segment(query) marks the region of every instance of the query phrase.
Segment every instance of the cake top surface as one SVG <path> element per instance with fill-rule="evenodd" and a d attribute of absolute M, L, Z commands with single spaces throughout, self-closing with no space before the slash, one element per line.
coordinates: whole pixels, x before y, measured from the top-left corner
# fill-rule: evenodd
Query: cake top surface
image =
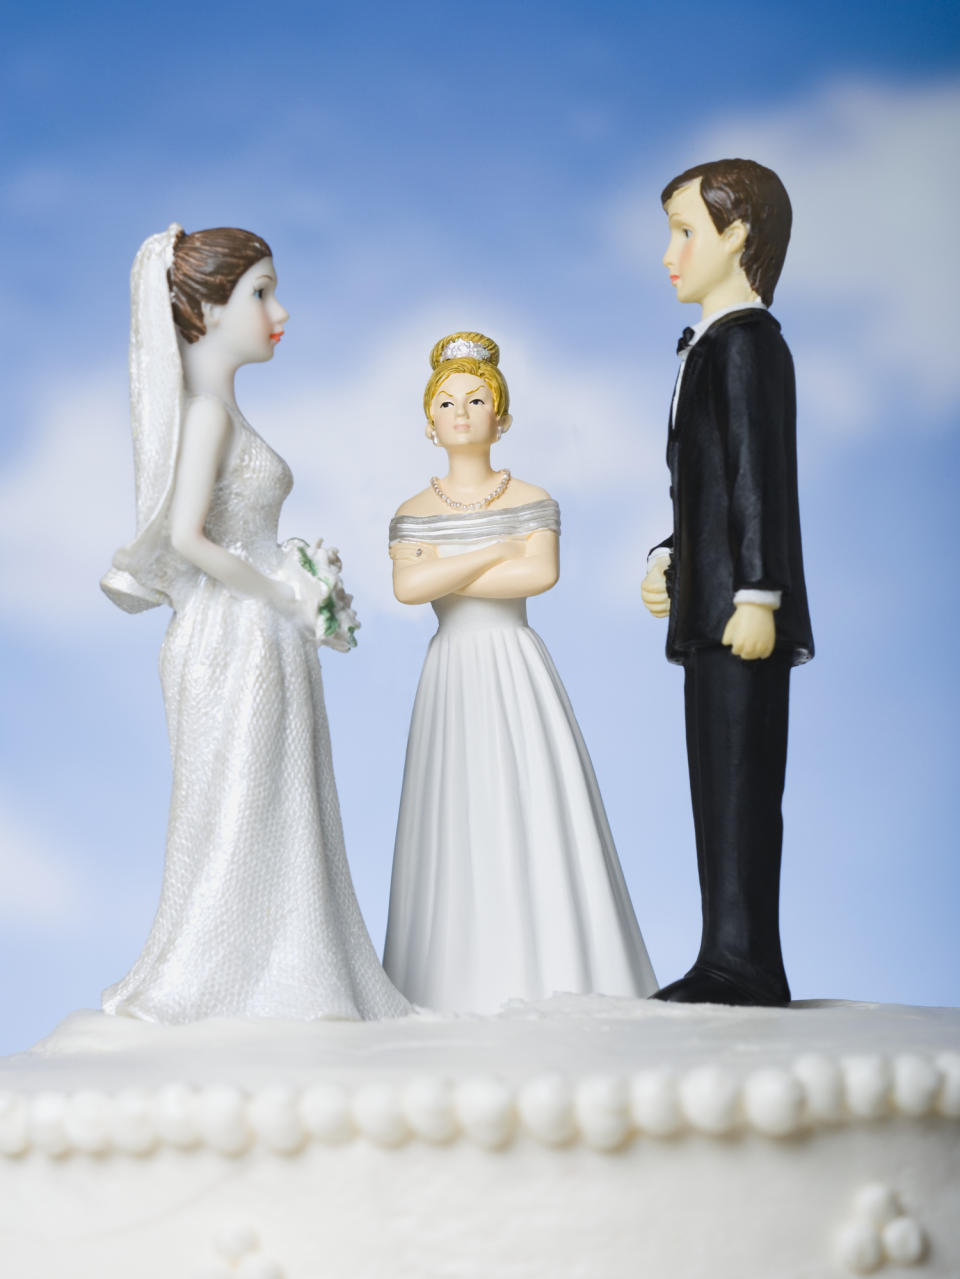
<path fill-rule="evenodd" d="M 589 1075 L 624 1074 L 655 1068 L 686 1071 L 705 1065 L 721 1067 L 739 1076 L 768 1067 L 786 1067 L 810 1053 L 833 1059 L 960 1052 L 960 1009 L 826 1001 L 799 1002 L 787 1009 L 678 1005 L 601 996 L 557 995 L 543 1002 L 508 1005 L 498 1016 L 443 1016 L 427 1013 L 375 1022 L 244 1020 L 217 1019 L 180 1026 L 162 1026 L 86 1010 L 73 1013 L 33 1049 L 0 1060 L 0 1091 L 32 1092 L 157 1087 L 173 1081 L 196 1086 L 227 1084 L 249 1089 L 272 1085 L 303 1086 L 320 1079 L 353 1087 L 372 1081 L 401 1081 L 420 1074 L 456 1078 L 487 1073 L 513 1085 L 547 1071 L 573 1079 Z"/>

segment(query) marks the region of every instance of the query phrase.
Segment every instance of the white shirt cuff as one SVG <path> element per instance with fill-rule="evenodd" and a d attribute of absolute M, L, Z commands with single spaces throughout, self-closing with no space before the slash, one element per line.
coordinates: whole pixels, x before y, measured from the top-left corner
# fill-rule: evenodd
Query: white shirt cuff
<path fill-rule="evenodd" d="M 662 559 L 670 559 L 672 552 L 668 547 L 658 547 L 651 551 L 647 558 L 646 566 L 648 571 L 652 568 L 655 562 Z"/>
<path fill-rule="evenodd" d="M 780 608 L 782 592 L 778 590 L 740 589 L 734 593 L 733 601 L 735 605 L 742 603 L 751 603 L 763 605 L 776 609 Z"/>

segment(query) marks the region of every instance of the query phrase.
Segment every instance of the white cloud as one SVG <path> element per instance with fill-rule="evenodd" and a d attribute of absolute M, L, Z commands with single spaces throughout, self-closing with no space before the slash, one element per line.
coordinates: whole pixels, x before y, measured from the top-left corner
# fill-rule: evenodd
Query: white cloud
<path fill-rule="evenodd" d="M 894 86 L 857 82 L 837 83 L 777 110 L 711 121 L 677 166 L 730 154 L 751 156 L 775 169 L 784 181 L 794 207 L 794 230 L 781 285 L 781 297 L 804 298 L 822 309 L 823 326 L 830 334 L 831 346 L 810 335 L 793 345 L 804 350 L 804 379 L 814 400 L 834 420 L 860 430 L 883 416 L 880 410 L 891 388 L 900 385 L 923 412 L 943 413 L 960 399 L 960 362 L 956 358 L 956 292 L 960 277 L 960 239 L 953 230 L 960 215 L 960 173 L 947 144 L 960 130 L 960 84 L 953 80 L 936 86 Z M 660 243 L 664 234 L 656 197 L 665 175 L 659 174 L 616 202 L 608 216 L 622 251 L 632 258 Z M 840 390 L 839 406 L 830 398 Z"/>
<path fill-rule="evenodd" d="M 421 399 L 428 368 L 423 336 L 442 333 L 444 315 L 426 310 L 392 320 L 381 333 L 369 332 L 353 366 L 284 385 L 282 366 L 249 381 L 240 398 L 251 421 L 291 464 L 297 482 L 283 513 L 281 536 L 323 537 L 343 551 L 348 588 L 356 594 L 362 619 L 384 609 L 409 614 L 392 597 L 386 547 L 388 522 L 396 507 L 444 469 L 446 458 L 424 438 Z M 115 624 L 113 612 L 97 585 L 117 546 L 133 536 L 134 501 L 126 390 L 119 367 L 99 369 L 39 402 L 23 451 L 0 478 L 0 574 L 5 584 L 0 607 L 11 621 L 69 637 Z M 622 572 L 609 555 L 605 539 L 617 544 L 619 559 L 633 562 L 668 519 L 663 451 L 665 408 L 664 369 L 623 368 L 602 359 L 561 358 L 524 323 L 501 313 L 495 326 L 511 391 L 514 425 L 493 459 L 517 475 L 590 506 L 593 526 L 604 531 L 604 547 L 564 544 L 564 561 L 571 569 L 593 558 L 598 587 L 613 597 L 627 589 Z M 657 526 L 650 528 L 649 512 L 660 509 Z"/>
<path fill-rule="evenodd" d="M 345 576 L 363 614 L 377 608 L 408 612 L 392 600 L 386 545 L 389 519 L 400 503 L 426 486 L 432 473 L 444 473 L 446 458 L 425 440 L 421 398 L 428 369 L 422 335 L 443 332 L 433 316 L 419 314 L 390 325 L 390 333 L 368 335 L 367 350 L 378 353 L 342 370 L 336 380 L 293 388 L 277 400 L 263 398 L 253 419 L 291 463 L 297 482 L 283 514 L 284 535 L 320 536 L 340 546 L 345 562 Z M 558 360 L 543 342 L 502 318 L 495 331 L 503 353 L 502 366 L 509 381 L 514 425 L 494 455 L 494 465 L 508 465 L 516 475 L 551 490 L 559 499 L 571 494 L 591 504 L 596 524 L 618 544 L 627 538 L 630 556 L 639 553 L 632 540 L 638 536 L 645 552 L 650 528 L 638 529 L 637 513 L 662 508 L 662 519 L 668 520 L 664 456 L 665 411 L 662 370 L 647 374 L 597 361 Z M 623 589 L 605 547 L 575 548 L 564 546 L 565 563 L 592 555 L 600 585 L 616 595 Z"/>
<path fill-rule="evenodd" d="M 960 278 L 960 239 L 951 231 L 960 216 L 960 174 L 946 141 L 960 133 L 960 83 L 935 87 L 890 89 L 866 84 L 838 85 L 804 104 L 752 124 L 740 121 L 719 128 L 706 139 L 707 154 L 719 154 L 736 140 L 759 158 L 769 156 L 790 191 L 797 221 L 783 281 L 791 288 L 853 313 L 872 343 L 876 370 L 897 370 L 912 378 L 919 399 L 943 408 L 960 394 L 960 363 L 956 358 L 956 291 Z"/>
<path fill-rule="evenodd" d="M 803 335 L 796 341 L 789 335 L 798 369 L 798 420 L 803 440 L 804 454 L 808 462 L 828 456 L 836 446 L 862 439 L 884 419 L 888 411 L 883 404 L 883 388 L 878 374 L 861 355 L 842 348 L 824 345 L 814 337 Z"/>
<path fill-rule="evenodd" d="M 23 821 L 0 799 L 0 921 L 9 924 L 50 926 L 75 919 L 82 904 L 81 881 L 65 858 L 51 851 L 32 827 Z"/>
<path fill-rule="evenodd" d="M 4 582 L 0 608 L 20 624 L 54 627 L 69 639 L 68 628 L 94 626 L 108 615 L 108 606 L 97 585 L 117 546 L 133 534 L 134 510 L 126 386 L 115 370 L 90 373 L 45 396 L 39 392 L 35 418 L 24 438 L 23 451 L 9 462 L 0 477 L 0 577 Z"/>

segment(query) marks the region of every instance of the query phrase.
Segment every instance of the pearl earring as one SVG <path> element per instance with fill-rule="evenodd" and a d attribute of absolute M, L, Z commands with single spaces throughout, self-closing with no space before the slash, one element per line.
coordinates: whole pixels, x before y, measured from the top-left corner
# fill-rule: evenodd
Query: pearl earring
<path fill-rule="evenodd" d="M 437 433 L 435 429 L 430 431 L 430 437 L 434 445 L 435 446 L 439 446 L 439 442 Z"/>

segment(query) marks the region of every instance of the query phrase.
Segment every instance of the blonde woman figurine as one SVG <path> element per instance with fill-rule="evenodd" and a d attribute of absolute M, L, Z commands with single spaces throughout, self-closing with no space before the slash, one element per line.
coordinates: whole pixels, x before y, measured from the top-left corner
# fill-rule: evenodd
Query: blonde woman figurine
<path fill-rule="evenodd" d="M 417 1005 L 448 1011 L 493 1012 L 512 997 L 533 1001 L 561 991 L 647 997 L 657 986 L 626 887 L 588 754 L 562 683 L 541 638 L 527 625 L 526 598 L 551 589 L 558 577 L 559 508 L 544 490 L 491 467 L 490 449 L 510 427 L 509 400 L 496 343 L 480 333 L 460 332 L 441 339 L 430 354 L 433 371 L 424 394 L 427 438 L 447 452 L 449 471 L 400 507 L 389 529 L 395 595 L 406 604 L 432 603 L 440 623 L 426 656 L 412 716 L 396 839 L 384 965 L 396 986 Z"/>

